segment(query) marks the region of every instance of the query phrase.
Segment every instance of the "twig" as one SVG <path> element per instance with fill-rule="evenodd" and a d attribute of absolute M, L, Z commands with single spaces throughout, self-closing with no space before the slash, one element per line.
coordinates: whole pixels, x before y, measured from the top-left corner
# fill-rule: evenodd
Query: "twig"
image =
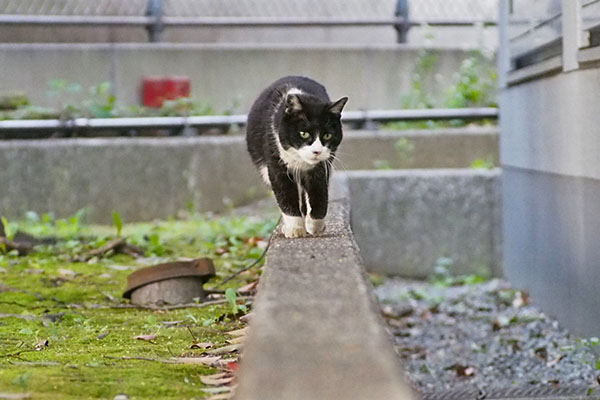
<path fill-rule="evenodd" d="M 175 364 L 175 362 L 170 360 L 163 359 L 159 359 L 147 357 L 135 357 L 125 356 L 117 357 L 105 355 L 103 356 L 108 359 L 121 360 L 135 360 L 148 361 L 166 363 L 171 364 Z"/>
<path fill-rule="evenodd" d="M 80 255 L 73 258 L 73 261 L 80 262 L 86 262 L 95 257 L 100 257 L 107 253 L 111 250 L 117 251 L 118 248 L 123 246 L 127 243 L 124 238 L 115 239 L 96 249 L 94 249 L 86 253 Z"/>
<path fill-rule="evenodd" d="M 260 262 L 264 257 L 269 248 L 277 228 L 282 218 L 280 217 L 274 227 L 268 240 L 267 245 L 264 250 L 260 257 L 253 262 L 249 265 L 231 275 L 212 288 L 207 290 L 213 290 L 222 286 L 236 277 L 242 273 L 252 268 Z"/>
<path fill-rule="evenodd" d="M 59 362 L 51 361 L 42 362 L 44 361 L 37 362 L 23 361 L 9 361 L 9 363 L 13 365 L 24 366 L 52 366 L 61 365 Z"/>
<path fill-rule="evenodd" d="M 16 357 L 23 353 L 30 352 L 35 352 L 40 350 L 33 348 L 29 348 L 31 349 L 24 349 L 13 353 L 3 354 L 5 355 L 0 355 L 0 358 Z"/>
<path fill-rule="evenodd" d="M 38 318 L 34 315 L 11 314 L 9 312 L 8 314 L 4 313 L 0 313 L 0 318 L 11 318 L 9 317 L 18 318 L 20 319 L 32 321 L 37 319 Z"/>
<path fill-rule="evenodd" d="M 196 341 L 197 343 L 197 340 L 195 336 L 191 330 L 192 329 L 188 326 L 186 327 L 188 331 L 192 337 L 195 343 Z"/>
<path fill-rule="evenodd" d="M 213 305 L 217 305 L 229 303 L 227 299 L 219 299 L 217 300 L 208 301 L 200 303 L 192 303 L 169 305 L 162 306 L 152 305 L 138 305 L 128 304 L 106 305 L 97 305 L 85 308 L 89 309 L 138 309 L 161 310 L 169 310 L 189 308 L 200 308 Z M 236 298 L 239 300 L 251 300 L 254 298 L 251 296 L 240 296 Z"/>

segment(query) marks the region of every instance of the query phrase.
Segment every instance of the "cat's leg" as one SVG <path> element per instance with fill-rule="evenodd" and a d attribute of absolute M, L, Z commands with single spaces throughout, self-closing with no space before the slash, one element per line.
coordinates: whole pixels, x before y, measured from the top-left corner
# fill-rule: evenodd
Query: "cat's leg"
<path fill-rule="evenodd" d="M 326 172 L 324 166 L 318 164 L 306 177 L 303 181 L 303 184 L 307 199 L 307 212 L 305 222 L 306 229 L 308 233 L 314 236 L 321 234 L 325 229 L 325 217 L 327 213 L 328 203 L 328 185 Z"/>
<path fill-rule="evenodd" d="M 305 226 L 300 207 L 301 207 L 299 199 L 298 186 L 288 175 L 286 169 L 275 167 L 269 167 L 269 179 L 278 205 L 282 213 L 282 232 L 286 238 L 292 238 L 306 236 Z"/>

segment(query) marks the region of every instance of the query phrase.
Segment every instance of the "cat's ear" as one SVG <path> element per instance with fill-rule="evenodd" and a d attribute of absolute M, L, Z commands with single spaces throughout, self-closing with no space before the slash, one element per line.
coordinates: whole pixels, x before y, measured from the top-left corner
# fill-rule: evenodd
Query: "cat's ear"
<path fill-rule="evenodd" d="M 338 116 L 340 116 L 343 108 L 348 100 L 348 98 L 347 97 L 343 97 L 338 100 L 334 102 L 329 105 L 328 110 L 329 112 Z"/>
<path fill-rule="evenodd" d="M 286 107 L 284 112 L 288 115 L 294 115 L 300 113 L 302 110 L 302 104 L 299 97 L 295 94 L 287 94 L 285 102 Z"/>

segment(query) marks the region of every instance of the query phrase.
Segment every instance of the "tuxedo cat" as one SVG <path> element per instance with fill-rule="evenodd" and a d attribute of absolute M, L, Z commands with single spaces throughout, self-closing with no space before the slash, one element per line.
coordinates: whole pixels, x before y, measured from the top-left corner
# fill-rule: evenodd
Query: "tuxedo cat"
<path fill-rule="evenodd" d="M 324 219 L 327 213 L 328 199 L 328 183 L 336 150 L 342 139 L 341 112 L 347 101 L 347 96 L 331 103 L 324 86 L 306 77 L 290 76 L 278 80 L 265 89 L 255 101 L 248 115 L 247 132 L 247 146 L 252 160 L 261 174 L 264 181 L 272 188 L 278 205 L 282 213 L 282 233 L 288 238 L 305 236 L 306 234 L 317 235 L 323 232 L 325 228 Z"/>

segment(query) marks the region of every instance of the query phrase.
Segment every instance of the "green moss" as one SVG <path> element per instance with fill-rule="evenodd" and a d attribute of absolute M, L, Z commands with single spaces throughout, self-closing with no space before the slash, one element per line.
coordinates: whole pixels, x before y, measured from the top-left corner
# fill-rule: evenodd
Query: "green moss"
<path fill-rule="evenodd" d="M 241 323 L 230 316 L 231 305 L 222 305 L 166 311 L 106 307 L 126 303 L 121 298 L 127 276 L 135 268 L 153 261 L 183 257 L 211 256 L 218 269 L 218 277 L 204 286 L 209 287 L 259 256 L 262 250 L 250 238 L 267 236 L 274 224 L 273 220 L 231 216 L 222 217 L 195 216 L 186 220 L 159 221 L 151 224 L 125 224 L 122 234 L 131 242 L 144 247 L 151 256 L 159 256 L 155 252 L 163 252 L 158 259 L 145 261 L 121 254 L 87 263 L 70 263 L 69 254 L 83 251 L 115 231 L 114 227 L 81 225 L 77 233 L 89 239 L 80 241 L 73 231 L 63 235 L 60 242 L 51 246 L 36 247 L 36 252 L 28 256 L 0 255 L 0 308 L 4 314 L 34 316 L 36 320 L 14 317 L 0 318 L 0 392 L 16 393 L 29 392 L 37 399 L 112 398 L 119 393 L 127 393 L 132 399 L 155 398 L 203 398 L 199 375 L 217 372 L 214 368 L 196 365 L 167 364 L 155 361 L 125 360 L 121 357 L 144 357 L 161 360 L 176 356 L 200 355 L 200 350 L 190 348 L 194 340 L 188 329 L 192 330 L 195 340 L 223 346 L 227 338 L 224 332 L 242 327 Z M 52 232 L 54 222 L 15 221 L 20 230 Z M 257 278 L 257 270 L 230 281 L 226 287 L 237 287 Z M 135 339 L 138 335 L 157 335 L 152 342 Z M 57 321 L 43 317 L 47 314 L 65 313 Z M 38 351 L 29 351 L 46 339 L 49 345 Z M 149 235 L 158 234 L 158 241 L 151 243 Z"/>

